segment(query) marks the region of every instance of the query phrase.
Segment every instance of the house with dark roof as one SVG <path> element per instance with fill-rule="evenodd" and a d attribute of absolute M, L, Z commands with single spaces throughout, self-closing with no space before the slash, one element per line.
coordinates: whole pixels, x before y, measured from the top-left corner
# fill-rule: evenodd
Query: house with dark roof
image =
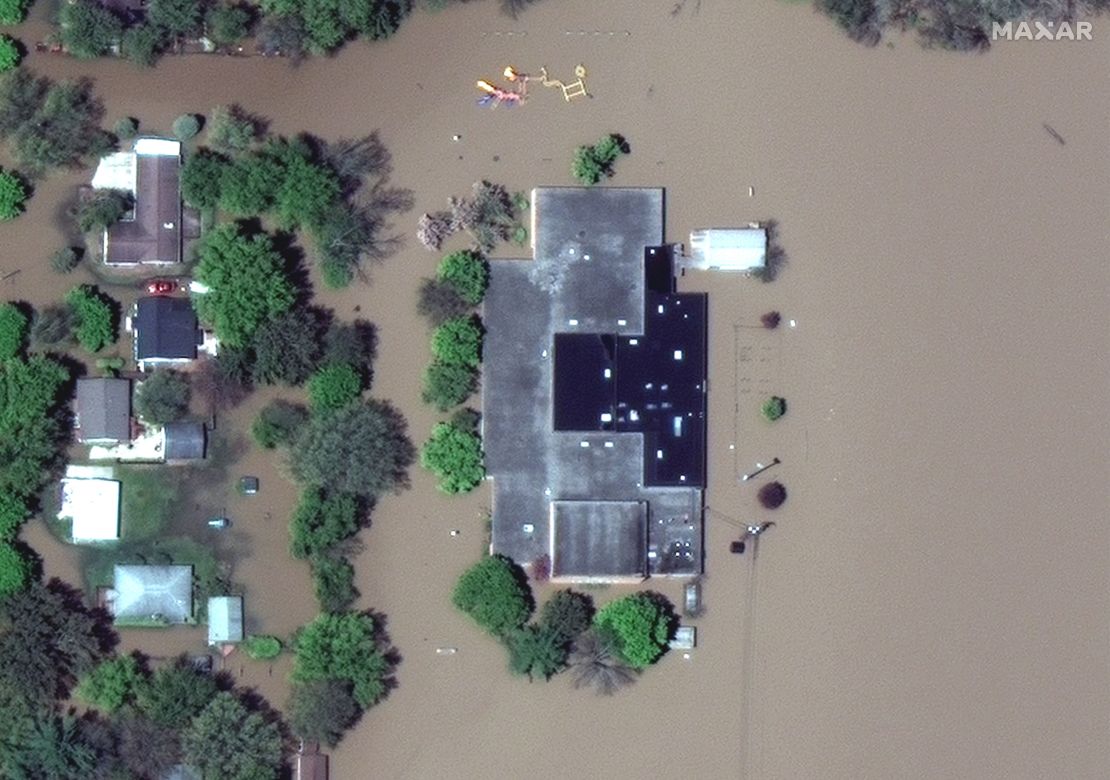
<path fill-rule="evenodd" d="M 702 496 L 705 485 L 707 301 L 705 294 L 676 292 L 674 248 L 663 244 L 663 191 L 659 189 L 543 188 L 532 191 L 533 260 L 492 260 L 490 285 L 484 305 L 483 432 L 487 471 L 493 482 L 492 549 L 525 565 L 548 565 L 553 581 L 635 582 L 650 576 L 690 576 L 702 572 Z"/>
<path fill-rule="evenodd" d="M 113 445 L 129 441 L 131 437 L 131 384 L 129 379 L 107 378 L 78 379 L 76 388 L 75 425 L 78 441 L 85 444 L 104 445 Z"/>
<path fill-rule="evenodd" d="M 164 457 L 166 462 L 186 461 L 203 459 L 206 451 L 206 432 L 203 424 L 199 422 L 185 421 L 167 423 L 164 427 Z"/>
<path fill-rule="evenodd" d="M 185 364 L 197 359 L 198 347 L 204 343 L 204 337 L 191 303 L 187 298 L 160 296 L 141 297 L 137 302 L 130 326 L 134 334 L 134 356 L 140 370 L 145 371 L 162 366 Z"/>
<path fill-rule="evenodd" d="M 133 197 L 133 210 L 122 219 L 105 229 L 103 236 L 103 261 L 110 266 L 163 265 L 180 263 L 182 258 L 182 204 L 180 190 L 181 144 L 175 140 L 156 138 L 138 138 L 131 151 L 114 152 L 102 158 L 93 177 L 92 186 L 96 189 L 109 189 L 125 191 Z"/>

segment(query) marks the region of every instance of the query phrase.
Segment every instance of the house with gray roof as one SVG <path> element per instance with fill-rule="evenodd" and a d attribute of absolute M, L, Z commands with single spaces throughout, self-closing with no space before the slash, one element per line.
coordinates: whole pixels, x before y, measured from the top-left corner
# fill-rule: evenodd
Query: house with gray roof
<path fill-rule="evenodd" d="M 77 379 L 75 417 L 76 437 L 80 443 L 99 445 L 113 445 L 128 442 L 131 436 L 131 383 L 129 379 L 107 378 Z"/>
<path fill-rule="evenodd" d="M 193 567 L 189 565 L 115 565 L 114 570 L 114 585 L 108 596 L 108 605 L 116 623 L 149 623 L 180 624 L 190 622 L 193 617 Z"/>

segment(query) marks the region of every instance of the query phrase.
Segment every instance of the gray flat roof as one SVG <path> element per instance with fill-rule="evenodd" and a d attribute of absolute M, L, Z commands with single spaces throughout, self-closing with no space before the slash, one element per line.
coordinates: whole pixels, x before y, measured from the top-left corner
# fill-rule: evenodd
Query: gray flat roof
<path fill-rule="evenodd" d="M 583 579 L 594 578 L 606 580 L 625 579 L 639 580 L 646 576 L 646 539 L 648 508 L 646 502 L 632 501 L 552 501 L 550 507 L 550 551 L 552 579 Z"/>

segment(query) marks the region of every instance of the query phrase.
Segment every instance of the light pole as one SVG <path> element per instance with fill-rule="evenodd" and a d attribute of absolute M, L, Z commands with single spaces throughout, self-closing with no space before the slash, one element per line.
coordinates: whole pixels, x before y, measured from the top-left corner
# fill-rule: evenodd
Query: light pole
<path fill-rule="evenodd" d="M 756 470 L 741 477 L 741 481 L 747 481 L 755 477 L 776 465 L 780 464 L 781 462 L 780 458 L 774 457 L 771 462 L 765 465 L 757 462 L 756 466 Z"/>

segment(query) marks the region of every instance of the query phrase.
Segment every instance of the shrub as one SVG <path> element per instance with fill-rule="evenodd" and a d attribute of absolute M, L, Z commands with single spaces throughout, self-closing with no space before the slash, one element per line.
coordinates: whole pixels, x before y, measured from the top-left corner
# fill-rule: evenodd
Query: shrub
<path fill-rule="evenodd" d="M 772 396 L 764 401 L 761 408 L 762 415 L 769 421 L 775 421 L 784 415 L 786 411 L 786 404 L 785 399 L 777 396 Z"/>
<path fill-rule="evenodd" d="M 323 553 L 336 544 L 357 533 L 359 526 L 359 513 L 357 500 L 353 496 L 341 493 L 326 495 L 319 489 L 309 488 L 304 491 L 291 521 L 291 551 L 294 557 L 303 559 Z"/>
<path fill-rule="evenodd" d="M 523 572 L 510 558 L 499 555 L 485 557 L 462 574 L 455 587 L 452 596 L 454 606 L 468 615 L 477 622 L 479 626 L 494 636 L 504 636 L 523 627 L 531 615 L 534 608 L 534 601 Z"/>
<path fill-rule="evenodd" d="M 479 253 L 469 250 L 463 250 L 449 254 L 443 258 L 438 267 L 437 277 L 440 281 L 451 285 L 468 304 L 477 305 L 481 303 L 489 283 L 489 264 Z"/>
<path fill-rule="evenodd" d="M 433 429 L 431 437 L 424 446 L 421 456 L 421 462 L 424 467 L 436 474 L 439 479 L 438 487 L 443 492 L 453 494 L 469 492 L 480 484 L 485 475 L 480 437 L 476 433 L 448 423 L 438 423 Z"/>
<path fill-rule="evenodd" d="M 117 222 L 132 208 L 132 196 L 126 192 L 121 190 L 97 189 L 77 207 L 77 223 L 80 230 L 85 233 L 104 229 Z"/>
<path fill-rule="evenodd" d="M 281 641 L 276 637 L 268 635 L 248 635 L 243 643 L 243 649 L 250 658 L 256 660 L 271 660 L 279 656 L 283 649 Z"/>
<path fill-rule="evenodd" d="M 16 40 L 3 33 L 0 37 L 0 72 L 4 72 L 15 68 L 19 63 L 22 58 L 22 53 Z"/>
<path fill-rule="evenodd" d="M 138 120 L 132 117 L 123 117 L 117 121 L 113 127 L 113 134 L 122 140 L 127 140 L 132 139 L 138 134 L 139 126 Z"/>
<path fill-rule="evenodd" d="M 128 655 L 108 659 L 101 662 L 79 681 L 75 691 L 76 696 L 88 704 L 106 713 L 114 713 L 133 699 L 138 688 L 145 679 L 138 662 L 134 656 Z"/>
<path fill-rule="evenodd" d="M 593 146 L 581 146 L 576 149 L 572 165 L 572 172 L 576 180 L 587 187 L 597 183 L 603 178 L 611 177 L 614 173 L 614 165 L 617 158 L 628 150 L 626 142 L 618 135 L 613 134 L 605 137 Z"/>
<path fill-rule="evenodd" d="M 472 308 L 461 296 L 452 285 L 434 279 L 424 279 L 419 287 L 417 310 L 420 315 L 424 317 L 434 326 L 440 325 L 449 320 L 466 315 Z"/>
<path fill-rule="evenodd" d="M 318 413 L 332 412 L 354 403 L 360 396 L 362 389 L 361 376 L 350 363 L 331 363 L 318 370 L 308 381 L 308 395 L 313 410 Z"/>
<path fill-rule="evenodd" d="M 764 508 L 771 509 L 777 508 L 785 502 L 787 495 L 786 488 L 778 481 L 768 483 L 762 486 L 756 495 L 759 502 Z"/>
<path fill-rule="evenodd" d="M 0 220 L 5 221 L 13 219 L 23 213 L 28 195 L 27 190 L 20 177 L 8 171 L 0 171 Z"/>
<path fill-rule="evenodd" d="M 464 402 L 474 391 L 477 385 L 477 372 L 473 367 L 462 365 L 454 365 L 435 360 L 429 366 L 425 373 L 422 395 L 424 402 L 432 405 L 441 411 L 446 411 Z"/>
<path fill-rule="evenodd" d="M 190 140 L 199 133 L 201 125 L 201 121 L 197 114 L 182 114 L 173 121 L 172 126 L 173 135 L 179 140 L 183 142 Z"/>
<path fill-rule="evenodd" d="M 50 264 L 52 270 L 58 273 L 66 274 L 71 272 L 76 269 L 82 258 L 82 254 L 79 249 L 72 247 L 65 247 L 56 251 L 51 255 Z"/>
<path fill-rule="evenodd" d="M 596 615 L 595 624 L 600 632 L 611 637 L 614 643 L 614 648 L 623 661 L 633 668 L 642 668 L 656 661 L 667 648 L 674 618 L 671 606 L 661 595 L 640 592 L 618 599 L 603 606 Z"/>
<path fill-rule="evenodd" d="M 67 345 L 72 342 L 75 316 L 72 310 L 66 305 L 51 305 L 35 312 L 31 328 L 31 339 L 36 346 L 43 347 L 53 347 Z"/>
<path fill-rule="evenodd" d="M 16 356 L 21 353 L 26 343 L 29 322 L 27 316 L 17 307 L 11 303 L 2 303 L 0 307 L 0 361 L 5 361 Z"/>
<path fill-rule="evenodd" d="M 308 419 L 308 411 L 303 407 L 283 400 L 275 400 L 267 404 L 259 413 L 252 425 L 252 434 L 256 442 L 265 449 L 272 449 L 278 446 L 291 444 L 296 438 L 302 426 Z"/>
<path fill-rule="evenodd" d="M 432 335 L 431 349 L 435 358 L 445 364 L 477 367 L 481 363 L 482 329 L 476 317 L 459 317 L 446 321 L 435 329 Z"/>
<path fill-rule="evenodd" d="M 156 371 L 143 380 L 136 390 L 134 404 L 136 414 L 145 421 L 158 425 L 180 420 L 188 413 L 190 392 L 188 381 L 183 375 L 173 370 L 162 369 Z"/>
<path fill-rule="evenodd" d="M 90 352 L 95 352 L 115 342 L 117 338 L 117 305 L 115 301 L 99 291 L 97 287 L 89 285 L 82 285 L 68 292 L 65 300 L 73 312 L 76 323 L 76 337 L 81 346 Z"/>
<path fill-rule="evenodd" d="M 345 558 L 329 556 L 318 556 L 312 560 L 311 565 L 315 595 L 322 611 L 333 613 L 341 612 L 351 606 L 359 594 L 354 586 L 354 568 Z"/>
<path fill-rule="evenodd" d="M 763 326 L 768 329 L 773 329 L 777 328 L 781 320 L 781 314 L 777 311 L 771 311 L 762 315 L 760 319 Z"/>

